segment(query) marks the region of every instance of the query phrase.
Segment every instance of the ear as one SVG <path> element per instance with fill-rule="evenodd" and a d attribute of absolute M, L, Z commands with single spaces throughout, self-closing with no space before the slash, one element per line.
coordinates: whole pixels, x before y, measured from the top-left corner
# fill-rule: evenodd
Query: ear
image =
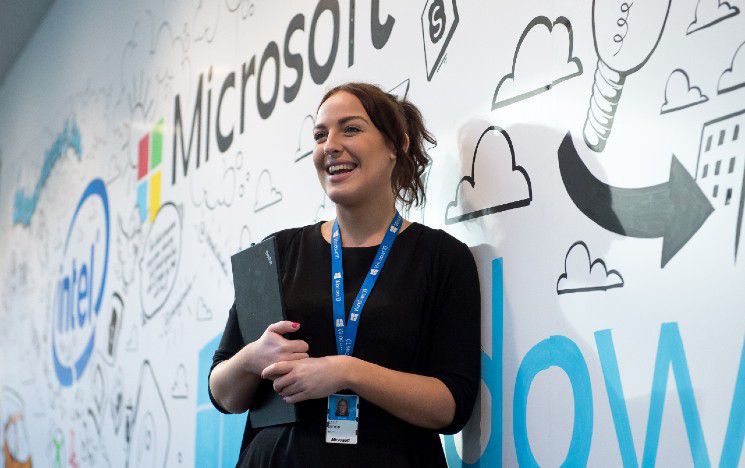
<path fill-rule="evenodd" d="M 410 142 L 408 134 L 404 133 L 405 140 L 403 148 L 404 153 L 407 153 L 408 151 Z"/>

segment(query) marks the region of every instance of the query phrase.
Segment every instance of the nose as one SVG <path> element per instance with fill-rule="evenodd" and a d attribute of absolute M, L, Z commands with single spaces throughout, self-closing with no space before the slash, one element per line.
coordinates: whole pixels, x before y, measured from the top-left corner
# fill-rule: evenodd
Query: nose
<path fill-rule="evenodd" d="M 334 130 L 330 130 L 326 138 L 323 149 L 325 154 L 332 157 L 336 157 L 341 154 L 342 148 L 340 143 L 339 138 Z"/>

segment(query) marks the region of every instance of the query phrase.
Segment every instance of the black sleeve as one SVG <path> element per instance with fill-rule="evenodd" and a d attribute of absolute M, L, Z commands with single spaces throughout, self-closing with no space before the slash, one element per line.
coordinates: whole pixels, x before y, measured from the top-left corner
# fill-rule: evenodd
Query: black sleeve
<path fill-rule="evenodd" d="M 437 432 L 445 434 L 453 434 L 459 432 L 470 418 L 479 389 L 481 352 L 480 340 L 481 304 L 479 280 L 476 265 L 471 253 L 466 245 L 442 231 L 442 237 L 433 274 L 435 313 L 429 363 L 430 375 L 441 380 L 452 394 L 456 407 L 452 423 Z"/>
<path fill-rule="evenodd" d="M 208 375 L 208 392 L 211 402 L 217 410 L 223 413 L 229 414 L 230 412 L 221 407 L 218 402 L 214 399 L 209 386 L 209 376 L 216 365 L 225 360 L 229 359 L 239 351 L 243 346 L 243 341 L 238 322 L 236 312 L 236 306 L 234 302 L 228 314 L 226 326 L 219 345 L 213 356 L 213 362 Z"/>

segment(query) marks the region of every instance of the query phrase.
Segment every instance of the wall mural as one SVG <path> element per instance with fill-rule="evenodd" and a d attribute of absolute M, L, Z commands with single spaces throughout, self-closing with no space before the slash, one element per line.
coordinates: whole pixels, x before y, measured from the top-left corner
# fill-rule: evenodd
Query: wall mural
<path fill-rule="evenodd" d="M 0 90 L 0 219 L 0 467 L 235 466 L 247 415 L 221 415 L 209 401 L 206 378 L 234 296 L 229 257 L 274 231 L 333 218 L 335 206 L 320 189 L 312 160 L 315 108 L 328 88 L 348 80 L 371 81 L 419 106 L 438 144 L 428 146 L 433 162 L 424 175 L 428 205 L 404 211 L 408 219 L 446 230 L 471 246 L 482 279 L 482 388 L 471 419 L 461 433 L 442 438 L 449 466 L 740 466 L 745 435 L 745 264 L 742 260 L 745 214 L 745 18 L 742 0 L 600 0 L 529 5 L 515 1 L 420 0 L 413 2 L 334 0 L 271 2 L 260 0 L 166 0 L 119 5 L 89 1 L 55 5 Z"/>

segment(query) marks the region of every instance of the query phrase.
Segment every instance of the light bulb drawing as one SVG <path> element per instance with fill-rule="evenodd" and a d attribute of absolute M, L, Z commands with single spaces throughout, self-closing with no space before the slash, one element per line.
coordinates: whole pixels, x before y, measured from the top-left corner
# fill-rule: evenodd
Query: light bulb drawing
<path fill-rule="evenodd" d="M 593 21 L 592 26 L 594 43 L 598 58 L 592 91 L 583 132 L 585 141 L 588 147 L 597 152 L 603 151 L 612 128 L 616 110 L 621 97 L 626 78 L 644 66 L 658 45 L 668 17 L 671 0 L 648 0 L 644 1 L 618 0 L 593 0 Z"/>

